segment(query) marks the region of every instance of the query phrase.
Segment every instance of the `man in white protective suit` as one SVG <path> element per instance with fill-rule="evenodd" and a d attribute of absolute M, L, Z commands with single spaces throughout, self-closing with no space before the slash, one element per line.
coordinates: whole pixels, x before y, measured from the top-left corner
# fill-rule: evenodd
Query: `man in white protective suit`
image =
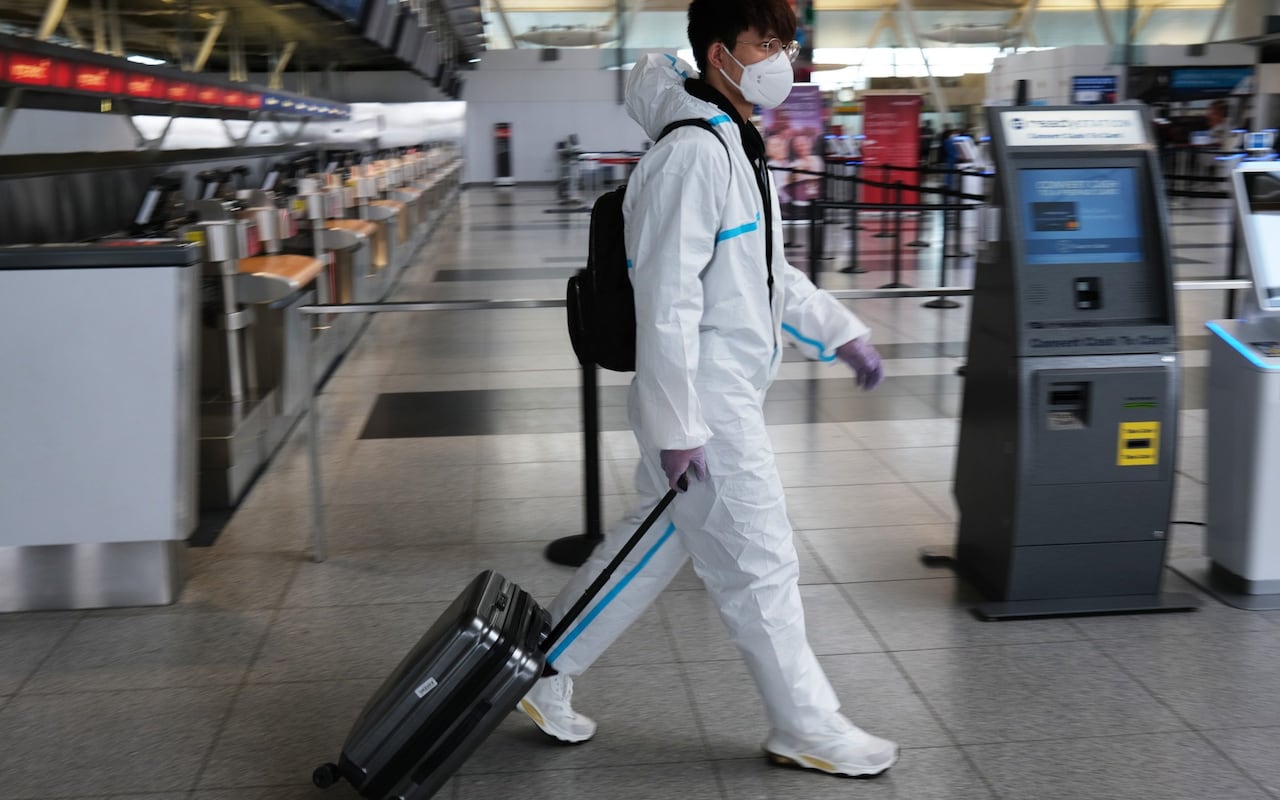
<path fill-rule="evenodd" d="M 680 127 L 656 143 L 638 166 L 628 186 L 623 211 L 637 317 L 636 371 L 629 395 L 629 415 L 642 455 L 637 471 L 638 511 L 613 530 L 550 607 L 554 621 L 560 620 L 665 492 L 687 473 L 692 479 L 594 602 L 548 654 L 548 670 L 519 705 L 546 734 L 565 742 L 583 742 L 595 735 L 596 723 L 571 708 L 572 678 L 581 674 L 644 612 L 690 558 L 759 688 L 771 727 L 763 748 L 773 761 L 845 776 L 880 775 L 897 760 L 897 745 L 862 731 L 838 712 L 840 704 L 806 638 L 796 550 L 763 413 L 766 392 L 780 365 L 784 340 L 817 361 L 842 360 L 853 368 L 858 384 L 869 390 L 881 381 L 882 368 L 863 322 L 786 261 L 776 190 L 766 167 L 764 142 L 749 120 L 753 106 L 776 107 L 791 93 L 796 17 L 787 0 L 694 0 L 689 7 L 689 36 L 702 76 L 674 56 L 648 55 L 631 70 L 626 93 L 627 110 L 654 141 L 669 123 L 696 117 L 712 123 L 716 133 L 694 126 Z"/>

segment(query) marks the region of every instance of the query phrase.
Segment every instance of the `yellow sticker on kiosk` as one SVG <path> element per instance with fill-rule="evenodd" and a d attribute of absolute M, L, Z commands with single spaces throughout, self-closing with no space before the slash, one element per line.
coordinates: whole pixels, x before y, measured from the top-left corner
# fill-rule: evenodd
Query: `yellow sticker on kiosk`
<path fill-rule="evenodd" d="M 1149 466 L 1158 464 L 1160 432 L 1160 421 L 1149 422 L 1122 422 L 1119 427 L 1118 456 L 1117 464 L 1122 467 L 1129 466 Z"/>

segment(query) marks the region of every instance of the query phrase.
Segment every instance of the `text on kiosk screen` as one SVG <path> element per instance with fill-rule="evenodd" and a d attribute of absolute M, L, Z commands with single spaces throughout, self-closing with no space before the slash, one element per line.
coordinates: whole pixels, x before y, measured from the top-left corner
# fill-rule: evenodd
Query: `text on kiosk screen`
<path fill-rule="evenodd" d="M 1143 261 L 1144 254 L 1141 209 L 1136 191 L 1136 169 L 1127 167 L 1089 169 L 1075 168 L 1025 169 L 1018 171 L 1024 215 L 1025 256 L 1029 265 L 1128 263 Z"/>

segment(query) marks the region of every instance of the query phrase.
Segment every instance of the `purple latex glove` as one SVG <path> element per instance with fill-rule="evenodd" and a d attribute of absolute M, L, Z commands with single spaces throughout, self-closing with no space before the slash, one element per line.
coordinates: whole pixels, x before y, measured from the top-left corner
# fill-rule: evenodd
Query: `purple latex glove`
<path fill-rule="evenodd" d="M 864 338 L 859 338 L 846 343 L 837 348 L 836 355 L 853 369 L 857 385 L 866 390 L 870 390 L 876 387 L 883 379 L 883 369 L 880 356 L 874 347 Z"/>
<path fill-rule="evenodd" d="M 663 471 L 668 478 L 670 489 L 683 493 L 687 487 L 687 481 L 684 488 L 679 485 L 680 478 L 692 469 L 693 473 L 697 480 L 705 480 L 707 473 L 706 459 L 704 449 L 702 446 L 686 450 L 663 450 L 660 454 L 660 460 Z"/>

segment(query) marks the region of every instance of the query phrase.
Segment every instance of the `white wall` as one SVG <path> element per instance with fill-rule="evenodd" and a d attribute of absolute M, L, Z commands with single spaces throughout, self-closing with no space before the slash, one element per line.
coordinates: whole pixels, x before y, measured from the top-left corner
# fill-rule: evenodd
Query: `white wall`
<path fill-rule="evenodd" d="M 485 183 L 493 181 L 495 164 L 493 132 L 495 123 L 512 123 L 512 168 L 516 182 L 544 182 L 557 180 L 556 143 L 576 133 L 583 151 L 641 150 L 647 138 L 641 128 L 626 115 L 624 107 L 617 102 L 617 72 L 603 68 L 612 52 L 599 50 L 559 50 L 559 61 L 540 62 L 538 49 L 487 52 L 476 71 L 468 73 L 463 96 L 466 104 L 465 183 Z"/>

